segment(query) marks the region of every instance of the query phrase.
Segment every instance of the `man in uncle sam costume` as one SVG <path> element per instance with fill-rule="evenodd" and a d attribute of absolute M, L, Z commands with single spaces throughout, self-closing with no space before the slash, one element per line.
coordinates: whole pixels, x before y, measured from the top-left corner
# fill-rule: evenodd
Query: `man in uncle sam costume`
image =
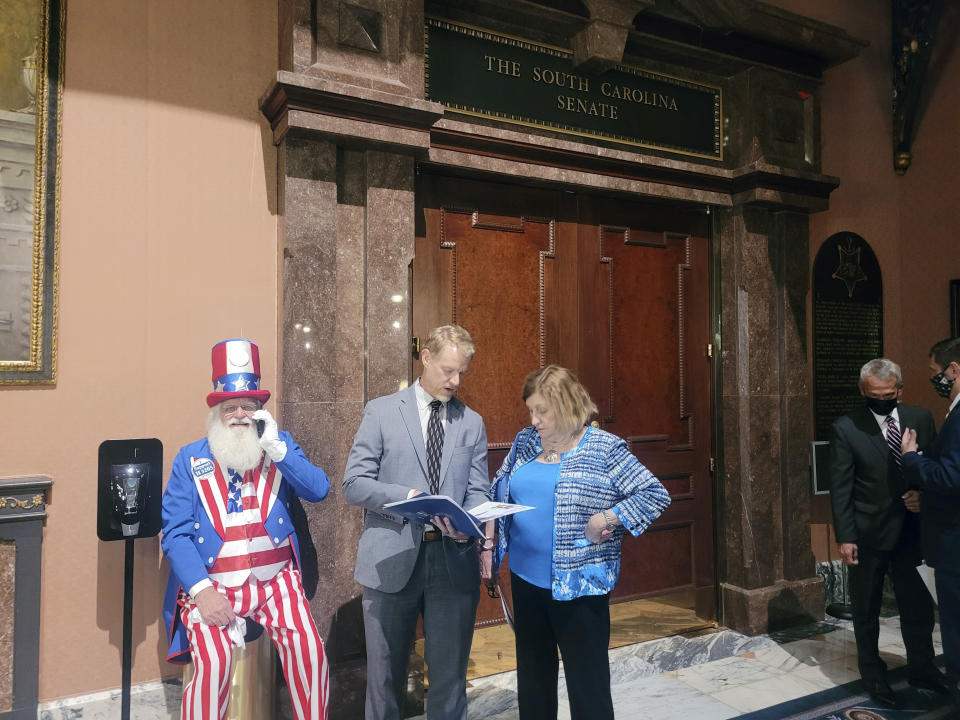
<path fill-rule="evenodd" d="M 279 431 L 275 419 L 262 406 L 271 393 L 261 389 L 258 347 L 248 340 L 237 339 L 220 342 L 212 348 L 214 392 L 208 395 L 207 437 L 182 448 L 177 454 L 163 498 L 162 547 L 172 569 L 163 607 L 170 641 L 168 661 L 194 664 L 193 678 L 183 687 L 182 720 L 224 718 L 227 708 L 232 648 L 243 645 L 246 617 L 261 625 L 278 649 L 296 718 L 327 718 L 328 668 L 324 649 L 302 588 L 298 539 L 289 514 L 290 502 L 297 496 L 315 502 L 325 498 L 330 484 L 324 471 L 310 463 L 288 432 Z"/>

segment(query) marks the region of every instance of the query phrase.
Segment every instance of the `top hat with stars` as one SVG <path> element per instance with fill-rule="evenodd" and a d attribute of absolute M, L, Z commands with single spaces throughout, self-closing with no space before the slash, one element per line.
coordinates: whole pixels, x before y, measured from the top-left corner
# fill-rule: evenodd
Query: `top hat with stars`
<path fill-rule="evenodd" d="M 271 396 L 270 391 L 260 389 L 260 367 L 258 346 L 254 343 L 244 339 L 230 339 L 218 343 L 212 347 L 212 376 L 214 391 L 207 396 L 207 405 L 212 407 L 228 399 L 253 398 L 265 403 Z"/>

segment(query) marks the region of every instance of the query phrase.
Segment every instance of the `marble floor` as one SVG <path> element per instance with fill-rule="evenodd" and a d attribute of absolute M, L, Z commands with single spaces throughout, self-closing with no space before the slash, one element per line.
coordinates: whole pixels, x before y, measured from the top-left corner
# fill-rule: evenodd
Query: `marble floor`
<path fill-rule="evenodd" d="M 738 716 L 857 680 L 855 642 L 850 621 L 830 620 L 770 635 L 750 637 L 725 629 L 696 627 L 682 634 L 614 647 L 610 652 L 611 678 L 617 720 L 719 720 Z M 515 672 L 511 671 L 472 677 L 468 683 L 469 720 L 517 720 Z M 42 704 L 38 720 L 106 720 L 120 717 L 118 691 Z M 172 680 L 133 687 L 131 716 L 139 720 L 176 720 L 179 716 L 179 682 Z M 881 619 L 880 650 L 890 669 L 903 665 L 905 653 L 899 629 L 899 619 L 894 616 Z M 560 698 L 560 720 L 569 720 L 562 670 L 557 692 Z M 288 695 L 280 689 L 280 719 L 291 718 Z M 938 627 L 933 638 L 937 653 L 942 652 Z M 473 668 L 489 667 L 479 654 Z"/>
<path fill-rule="evenodd" d="M 698 618 L 694 611 L 694 595 L 692 591 L 671 594 L 653 598 L 611 605 L 611 636 L 610 647 L 615 648 L 679 634 L 689 634 L 717 628 L 715 621 Z M 468 680 L 514 670 L 516 663 L 512 630 L 505 624 L 475 630 L 468 668 Z M 423 641 L 419 640 L 414 651 L 422 657 Z"/>
<path fill-rule="evenodd" d="M 850 621 L 829 619 L 823 622 L 767 636 L 747 637 L 726 629 L 695 633 L 692 638 L 679 635 L 615 648 L 610 651 L 613 696 L 617 720 L 663 720 L 676 719 L 719 720 L 738 716 L 850 682 L 858 678 L 855 642 Z M 471 679 L 468 684 L 469 720 L 517 720 L 515 671 Z M 881 619 L 880 651 L 891 670 L 904 664 L 905 654 L 897 616 Z M 569 720 L 562 671 L 559 684 L 560 720 Z M 942 651 L 938 627 L 933 640 L 938 654 Z"/>

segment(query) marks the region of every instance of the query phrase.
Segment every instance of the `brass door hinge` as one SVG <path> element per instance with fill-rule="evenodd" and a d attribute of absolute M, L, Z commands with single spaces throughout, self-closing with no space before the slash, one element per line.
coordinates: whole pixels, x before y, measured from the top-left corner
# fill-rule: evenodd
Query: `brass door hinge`
<path fill-rule="evenodd" d="M 415 336 L 411 338 L 411 349 L 412 355 L 414 359 L 419 359 L 421 347 L 420 342 L 419 336 Z"/>
<path fill-rule="evenodd" d="M 707 344 L 706 353 L 708 358 L 712 358 L 713 356 L 713 346 L 712 342 Z"/>
<path fill-rule="evenodd" d="M 715 461 L 714 457 L 710 457 L 709 460 L 709 472 L 711 473 L 715 472 Z"/>

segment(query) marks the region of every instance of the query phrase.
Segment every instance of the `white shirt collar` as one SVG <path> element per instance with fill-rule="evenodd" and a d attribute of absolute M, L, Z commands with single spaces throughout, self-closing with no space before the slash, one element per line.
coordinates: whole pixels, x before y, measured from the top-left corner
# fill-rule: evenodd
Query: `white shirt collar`
<path fill-rule="evenodd" d="M 952 410 L 960 403 L 960 394 L 958 394 L 953 400 L 950 405 L 948 409 L 948 414 L 947 412 L 948 416 Z"/>
<path fill-rule="evenodd" d="M 870 411 L 875 418 L 882 430 L 885 430 L 887 426 L 886 419 L 889 415 L 893 417 L 898 427 L 901 425 L 899 418 L 898 410 L 899 404 L 887 415 L 882 415 L 878 414 L 871 409 Z"/>
<path fill-rule="evenodd" d="M 447 401 L 432 396 L 421 386 L 419 378 L 415 381 L 414 386 L 418 407 L 421 410 L 429 406 L 432 401 L 436 400 L 440 400 L 442 407 L 441 409 L 444 409 Z"/>

